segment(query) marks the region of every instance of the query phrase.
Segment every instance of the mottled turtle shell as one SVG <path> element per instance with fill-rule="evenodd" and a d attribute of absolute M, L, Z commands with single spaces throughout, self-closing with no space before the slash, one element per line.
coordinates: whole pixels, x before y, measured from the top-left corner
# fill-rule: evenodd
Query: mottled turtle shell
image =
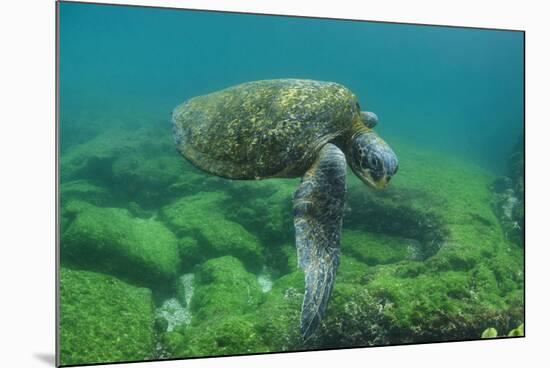
<path fill-rule="evenodd" d="M 272 177 L 300 177 L 314 162 L 320 149 L 328 142 L 347 136 L 351 132 L 353 123 L 359 119 L 360 111 L 356 98 L 350 90 L 336 83 L 308 80 L 282 79 L 249 82 L 188 100 L 176 108 L 173 113 L 173 133 L 177 147 L 181 154 L 199 168 L 219 176 L 237 179 L 258 179 Z"/>

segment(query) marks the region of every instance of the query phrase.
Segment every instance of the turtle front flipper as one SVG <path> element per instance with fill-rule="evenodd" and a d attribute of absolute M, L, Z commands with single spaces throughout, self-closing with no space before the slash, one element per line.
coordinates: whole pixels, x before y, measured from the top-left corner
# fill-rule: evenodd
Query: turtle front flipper
<path fill-rule="evenodd" d="M 301 332 L 303 337 L 307 338 L 315 332 L 321 321 L 330 297 L 339 261 L 340 241 L 346 186 L 345 187 L 346 165 L 345 156 L 339 148 L 329 143 L 322 148 L 316 161 L 305 174 L 294 196 L 294 220 L 299 266 L 305 271 L 305 292 L 301 315 Z"/>

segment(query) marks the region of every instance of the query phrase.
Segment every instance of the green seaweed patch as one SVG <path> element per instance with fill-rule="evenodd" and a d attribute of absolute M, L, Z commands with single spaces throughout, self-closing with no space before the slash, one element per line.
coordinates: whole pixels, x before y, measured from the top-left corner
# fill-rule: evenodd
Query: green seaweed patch
<path fill-rule="evenodd" d="M 153 219 L 142 219 L 133 217 L 126 209 L 114 208 L 101 208 L 82 202 L 74 202 L 67 205 L 67 211 L 75 216 L 61 240 L 61 260 L 63 264 L 72 264 L 93 270 L 97 270 L 123 278 L 139 285 L 146 285 L 157 288 L 169 288 L 174 280 L 179 268 L 179 258 L 176 238 L 162 223 Z"/>
<path fill-rule="evenodd" d="M 389 334 L 391 330 L 391 321 L 385 314 L 386 308 L 391 308 L 391 304 L 369 292 L 368 288 L 363 285 L 352 283 L 337 282 L 321 327 L 309 343 L 311 348 L 326 348 L 379 345 L 392 344 Z"/>
<path fill-rule="evenodd" d="M 145 360 L 154 358 L 153 308 L 152 294 L 149 289 L 132 286 L 111 276 L 87 271 L 79 271 L 61 267 L 60 276 L 60 360 L 63 365 L 103 363 L 108 362 Z"/>
<path fill-rule="evenodd" d="M 422 273 L 410 278 L 396 277 L 392 270 L 380 269 L 368 285 L 368 289 L 376 297 L 381 299 L 386 307 L 383 314 L 390 320 L 390 338 L 405 342 L 434 341 L 448 339 L 477 339 L 480 324 L 503 327 L 509 324 L 511 318 L 517 318 L 522 312 L 511 305 L 501 296 L 498 284 L 491 270 L 486 266 L 481 264 L 468 271 L 463 270 L 430 272 L 428 267 Z"/>
<path fill-rule="evenodd" d="M 183 341 L 178 343 L 171 351 L 171 358 L 231 355 L 258 353 L 271 351 L 262 342 L 254 325 L 249 315 L 232 315 L 228 316 L 216 316 L 205 322 L 197 326 L 193 326 L 187 329 Z"/>
<path fill-rule="evenodd" d="M 269 179 L 271 180 L 248 182 L 233 182 L 229 190 L 233 200 L 228 202 L 227 211 L 227 215 L 228 219 L 239 223 L 255 234 L 265 243 L 269 244 L 293 241 L 294 237 L 292 210 L 292 200 L 293 194 L 298 185 L 298 180 L 280 179 Z"/>
<path fill-rule="evenodd" d="M 186 342 L 184 335 L 176 331 L 171 331 L 169 332 L 165 332 L 161 333 L 159 341 L 162 349 L 162 354 L 164 358 L 173 358 L 177 357 L 178 352 Z"/>
<path fill-rule="evenodd" d="M 204 192 L 197 195 L 182 198 L 162 209 L 160 214 L 161 219 L 184 241 L 180 241 L 180 249 L 184 249 L 183 258 L 190 260 L 186 263 L 201 262 L 207 259 L 227 255 L 231 255 L 240 259 L 250 271 L 260 271 L 264 262 L 264 256 L 261 243 L 257 237 L 249 232 L 241 224 L 226 219 L 223 215 L 224 204 L 229 198 L 224 192 Z M 189 238 L 197 240 L 196 246 Z"/>
<path fill-rule="evenodd" d="M 61 206 L 62 206 L 69 201 L 75 199 L 84 201 L 99 206 L 104 206 L 113 202 L 113 196 L 109 189 L 90 180 L 76 180 L 62 183 L 60 187 L 60 192 Z"/>
<path fill-rule="evenodd" d="M 116 158 L 139 150 L 140 146 L 144 145 L 145 141 L 151 140 L 152 130 L 143 129 L 131 130 L 116 128 L 108 130 L 81 144 L 73 146 L 66 151 L 61 158 L 60 163 L 60 177 L 62 183 L 73 180 L 82 179 L 99 180 L 108 184 L 112 178 L 112 164 Z M 153 133 L 158 136 L 158 132 Z"/>
<path fill-rule="evenodd" d="M 362 262 L 368 265 L 373 265 L 393 263 L 408 259 L 414 257 L 414 246 L 415 242 L 405 239 L 388 235 L 375 233 L 370 233 L 350 230 L 343 232 L 342 241 L 342 252 L 350 255 Z"/>
<path fill-rule="evenodd" d="M 281 277 L 275 281 L 271 290 L 266 294 L 264 303 L 259 306 L 254 316 L 256 323 L 257 330 L 261 333 L 261 338 L 270 351 L 286 351 L 297 350 L 303 347 L 303 340 L 300 333 L 300 313 L 303 300 L 304 288 L 304 273 L 299 270 Z"/>
<path fill-rule="evenodd" d="M 124 197 L 131 198 L 139 203 L 146 208 L 158 208 L 159 203 L 167 203 L 170 199 L 176 196 L 167 189 L 185 172 L 185 163 L 172 149 L 169 154 L 157 154 L 151 155 L 150 152 L 132 152 L 126 155 L 118 156 L 114 161 L 112 165 L 112 183 L 114 190 L 122 190 L 118 197 Z"/>
<path fill-rule="evenodd" d="M 191 310 L 194 318 L 192 323 L 195 325 L 207 321 L 212 318 L 234 315 L 239 316 L 245 313 L 253 311 L 261 303 L 263 296 L 260 286 L 255 275 L 247 272 L 240 261 L 237 258 L 228 256 L 207 260 L 199 269 L 196 275 L 195 282 L 195 289 L 191 303 Z"/>

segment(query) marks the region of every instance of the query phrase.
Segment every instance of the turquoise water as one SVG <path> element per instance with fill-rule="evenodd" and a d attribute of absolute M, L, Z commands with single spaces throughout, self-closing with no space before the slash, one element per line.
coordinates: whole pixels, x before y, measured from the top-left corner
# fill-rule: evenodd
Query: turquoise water
<path fill-rule="evenodd" d="M 523 192 L 524 36 L 522 32 L 224 13 L 68 3 L 59 3 L 59 94 L 62 299 L 61 358 L 64 364 L 156 359 L 436 341 L 476 339 L 488 328 L 495 327 L 501 337 L 523 322 Z M 248 182 L 223 180 L 195 169 L 176 152 L 170 136 L 172 110 L 186 99 L 248 81 L 279 78 L 311 79 L 338 82 L 354 92 L 363 109 L 376 112 L 381 120 L 375 130 L 393 147 L 400 160 L 400 170 L 387 191 L 372 192 L 349 173 L 341 263 L 332 299 L 320 333 L 307 342 L 301 341 L 297 332 L 304 277 L 296 268 L 291 201 L 299 179 Z"/>
<path fill-rule="evenodd" d="M 138 107 L 164 119 L 175 106 L 188 98 L 247 81 L 290 77 L 336 81 L 349 87 L 359 98 L 361 105 L 378 114 L 381 119 L 379 130 L 386 137 L 404 137 L 420 145 L 429 145 L 471 158 L 496 169 L 503 169 L 498 159 L 510 150 L 523 130 L 523 34 L 519 32 L 296 18 L 126 7 L 61 3 L 60 34 L 60 52 L 61 112 L 93 105 L 102 110 L 106 108 L 134 110 Z"/>

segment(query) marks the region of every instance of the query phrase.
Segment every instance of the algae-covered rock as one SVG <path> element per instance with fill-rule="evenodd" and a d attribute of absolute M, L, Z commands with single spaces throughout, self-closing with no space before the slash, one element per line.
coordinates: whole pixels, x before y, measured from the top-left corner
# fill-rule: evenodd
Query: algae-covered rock
<path fill-rule="evenodd" d="M 60 286 L 60 357 L 62 365 L 100 363 L 118 361 L 127 361 L 153 359 L 154 346 L 153 325 L 153 306 L 152 295 L 149 289 L 132 286 L 113 277 L 98 273 L 86 271 L 79 271 L 61 267 Z"/>
<path fill-rule="evenodd" d="M 113 195 L 109 190 L 109 189 L 90 180 L 76 180 L 62 183 L 60 187 L 60 197 L 62 202 L 61 206 L 71 200 L 81 200 L 95 205 L 102 206 L 106 205 L 114 201 Z"/>
<path fill-rule="evenodd" d="M 250 270 L 257 271 L 261 269 L 264 261 L 261 244 L 258 238 L 249 232 L 239 223 L 227 220 L 223 215 L 224 204 L 229 198 L 224 192 L 209 192 L 181 198 L 175 202 L 163 208 L 161 212 L 161 218 L 180 238 L 180 248 L 183 252 L 182 258 L 196 262 L 200 262 L 210 258 L 229 255 L 239 258 Z"/>
<path fill-rule="evenodd" d="M 88 204 L 75 202 L 74 205 L 69 204 L 66 209 L 74 218 L 61 240 L 61 257 L 62 263 L 69 263 L 115 275 L 139 284 L 153 286 L 157 288 L 169 287 L 176 276 L 179 266 L 179 261 L 176 237 L 162 223 L 152 219 L 143 219 L 132 217 L 127 210 L 116 208 L 101 208 Z"/>
<path fill-rule="evenodd" d="M 342 239 L 342 251 L 369 265 L 394 263 L 402 260 L 411 259 L 416 257 L 416 247 L 417 241 L 382 234 L 353 231 L 344 231 Z"/>
<path fill-rule="evenodd" d="M 522 135 L 517 142 L 508 159 L 508 169 L 507 176 L 497 178 L 492 182 L 490 187 L 493 193 L 492 204 L 495 212 L 500 221 L 504 232 L 511 241 L 523 247 L 524 238 L 525 218 L 524 211 L 525 207 L 524 198 L 524 181 L 525 160 L 524 157 L 524 140 Z"/>
<path fill-rule="evenodd" d="M 297 350 L 303 346 L 303 341 L 300 331 L 300 313 L 303 300 L 304 288 L 304 273 L 299 270 L 282 277 L 274 282 L 271 290 L 265 294 L 265 301 L 256 311 L 254 320 L 257 320 L 257 330 L 261 332 L 262 339 L 271 351 L 282 351 Z"/>
<path fill-rule="evenodd" d="M 508 330 L 523 317 L 523 274 L 521 249 L 509 246 L 490 207 L 488 184 L 492 178 L 481 170 L 449 158 L 410 152 L 405 149 L 399 175 L 392 182 L 393 187 L 383 192 L 362 191 L 354 184 L 350 185 L 350 208 L 344 223 L 341 264 L 325 317 L 317 335 L 312 338 L 309 346 L 317 348 L 328 347 L 360 346 L 418 342 L 458 340 L 480 338 L 480 329 L 493 326 L 501 330 Z M 356 258 L 354 265 L 346 255 Z M 369 250 L 369 241 L 376 243 Z M 410 244 L 404 248 L 402 242 Z"/>
<path fill-rule="evenodd" d="M 257 318 L 254 314 L 264 297 L 256 276 L 247 272 L 239 260 L 230 256 L 224 256 L 219 258 L 211 259 L 200 266 L 193 282 L 194 290 L 190 299 L 191 325 L 176 330 L 183 335 L 183 340 L 176 343 L 174 338 L 167 336 L 168 340 L 166 349 L 172 357 L 181 357 L 254 353 L 268 351 L 257 331 Z"/>
<path fill-rule="evenodd" d="M 293 194 L 298 185 L 298 180 L 280 179 L 271 179 L 266 181 L 242 182 L 237 182 L 233 183 L 229 191 L 234 200 L 229 203 L 227 209 L 227 213 L 228 219 L 240 223 L 248 229 L 252 230 L 265 242 L 270 244 L 294 241 L 294 233 L 292 211 L 292 202 Z"/>
<path fill-rule="evenodd" d="M 195 288 L 191 302 L 191 310 L 193 314 L 193 318 L 199 321 L 208 321 L 209 319 L 232 315 L 239 316 L 243 314 L 254 310 L 262 300 L 262 291 L 255 275 L 248 273 L 238 259 L 230 256 L 226 256 L 218 258 L 211 259 L 206 262 L 200 267 L 198 272 L 195 277 Z"/>
<path fill-rule="evenodd" d="M 392 308 L 390 304 L 371 294 L 365 285 L 339 282 L 335 287 L 323 326 L 319 331 L 312 342 L 316 348 L 384 345 L 391 344 L 390 333 L 391 329 L 390 320 L 383 314 L 387 308 Z"/>
<path fill-rule="evenodd" d="M 124 155 L 137 150 L 147 138 L 146 130 L 141 130 L 131 131 L 123 129 L 110 129 L 100 134 L 84 143 L 72 147 L 65 152 L 61 158 L 60 165 L 60 174 L 61 182 L 80 179 L 85 179 L 98 180 L 108 182 L 112 177 L 112 164 L 117 157 Z"/>
<path fill-rule="evenodd" d="M 139 151 L 119 156 L 113 161 L 112 168 L 113 184 L 118 188 L 124 188 L 125 195 L 149 208 L 153 208 L 157 207 L 158 203 L 163 203 L 170 195 L 169 187 L 176 182 L 180 175 L 185 172 L 185 163 L 179 158 L 175 152 L 166 151 L 173 154 L 153 154 Z"/>
<path fill-rule="evenodd" d="M 176 347 L 171 349 L 172 357 L 190 357 L 209 356 L 232 355 L 258 353 L 271 351 L 264 345 L 249 315 L 231 315 L 226 317 L 213 316 L 211 320 L 204 322 L 199 325 L 190 327 L 186 332 L 183 340 Z"/>
<path fill-rule="evenodd" d="M 160 335 L 160 344 L 164 352 L 165 358 L 169 358 L 178 357 L 178 349 L 182 349 L 185 345 L 186 342 L 184 336 L 180 333 L 176 331 L 172 331 L 170 332 L 165 332 Z"/>
<path fill-rule="evenodd" d="M 163 332 L 170 332 L 175 330 L 190 323 L 191 316 L 187 308 L 180 303 L 177 298 L 171 298 L 164 301 L 160 307 L 155 310 L 155 324 L 157 329 Z"/>
<path fill-rule="evenodd" d="M 166 204 L 178 195 L 170 189 L 191 166 L 179 158 L 173 149 L 169 129 L 159 129 L 141 128 L 133 130 L 116 128 L 107 130 L 84 143 L 70 147 L 61 157 L 60 176 L 62 184 L 77 180 L 89 180 L 109 189 L 110 194 L 121 203 L 133 201 L 148 209 L 155 208 L 160 204 Z"/>

